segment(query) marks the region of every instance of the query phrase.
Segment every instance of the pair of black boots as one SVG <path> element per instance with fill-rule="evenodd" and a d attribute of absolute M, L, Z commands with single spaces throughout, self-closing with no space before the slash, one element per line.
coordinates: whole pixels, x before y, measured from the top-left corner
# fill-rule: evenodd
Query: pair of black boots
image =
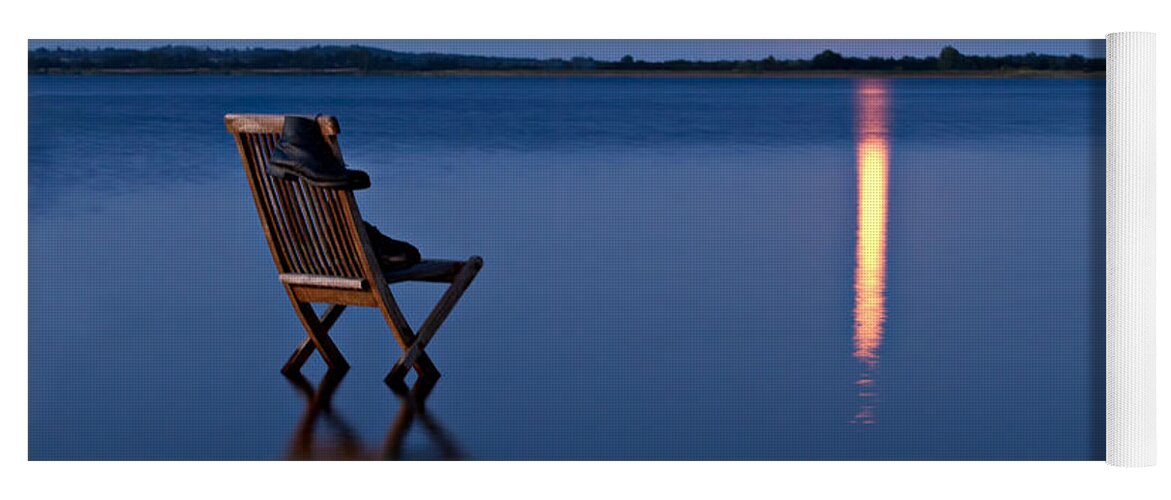
<path fill-rule="evenodd" d="M 361 170 L 345 168 L 322 133 L 316 119 L 296 116 L 286 116 L 280 141 L 272 153 L 268 165 L 269 175 L 282 178 L 299 178 L 304 182 L 324 188 L 346 190 L 358 190 L 370 187 L 370 177 Z M 364 225 L 376 253 L 380 266 L 384 272 L 409 267 L 419 263 L 421 259 L 418 249 L 409 243 L 393 239 L 384 235 L 374 226 L 364 221 Z"/>

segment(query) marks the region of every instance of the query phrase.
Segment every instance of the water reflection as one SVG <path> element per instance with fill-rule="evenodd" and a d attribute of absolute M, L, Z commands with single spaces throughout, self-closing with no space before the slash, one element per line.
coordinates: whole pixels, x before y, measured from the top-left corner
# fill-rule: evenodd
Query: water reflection
<path fill-rule="evenodd" d="M 288 458 L 292 460 L 398 460 L 411 457 L 404 456 L 404 442 L 415 421 L 419 421 L 434 446 L 438 448 L 438 458 L 446 460 L 458 460 L 463 457 L 457 445 L 443 426 L 425 411 L 425 401 L 439 378 L 418 379 L 412 388 L 402 385 L 390 387 L 400 401 L 399 409 L 391 424 L 381 447 L 372 447 L 365 444 L 351 424 L 331 405 L 332 397 L 345 375 L 345 371 L 330 371 L 325 374 L 316 388 L 298 371 L 285 376 L 289 382 L 307 398 L 306 408 L 294 432 L 288 451 Z M 320 430 L 328 431 L 329 436 L 324 438 L 317 435 Z"/>
<path fill-rule="evenodd" d="M 295 428 L 308 402 L 275 371 L 303 332 L 279 283 L 235 147 L 221 120 L 226 111 L 325 111 L 341 117 L 346 158 L 375 177 L 372 188 L 357 194 L 362 211 L 432 255 L 456 257 L 471 251 L 492 257 L 494 272 L 481 275 L 436 340 L 446 374 L 426 402 L 428 413 L 449 428 L 464 458 L 492 460 L 1104 459 L 1104 79 L 890 79 L 864 93 L 855 79 L 784 79 L 219 77 L 178 76 L 29 77 L 28 140 L 28 458 L 34 460 L 264 460 L 294 455 Z M 881 357 L 881 366 L 864 379 L 854 346 L 854 270 L 848 232 L 857 219 L 859 131 L 862 102 L 884 95 L 890 172 L 885 311 L 881 344 L 862 349 Z M 401 401 L 380 383 L 390 347 L 382 316 L 368 308 L 339 322 L 338 342 L 354 366 L 332 398 L 333 414 L 318 413 L 302 456 L 325 456 L 347 439 L 368 457 L 381 458 Z M 443 452 L 416 415 L 399 455 L 436 458 Z M 863 402 L 855 381 L 873 379 L 881 388 L 876 425 L 849 425 Z M 408 284 L 399 307 L 422 320 L 439 291 Z M 682 368 L 721 375 L 680 383 Z M 315 358 L 307 374 L 315 389 L 324 367 Z M 81 300 L 62 303 L 60 282 Z"/>
<path fill-rule="evenodd" d="M 885 314 L 886 261 L 889 154 L 887 135 L 887 118 L 888 98 L 886 82 L 882 80 L 859 80 L 855 90 L 857 125 L 858 221 L 856 250 L 854 328 L 854 358 L 862 364 L 862 371 L 855 383 L 860 406 L 850 423 L 866 425 L 875 424 L 878 393 L 875 375 L 879 367 L 879 349 L 882 343 Z"/>

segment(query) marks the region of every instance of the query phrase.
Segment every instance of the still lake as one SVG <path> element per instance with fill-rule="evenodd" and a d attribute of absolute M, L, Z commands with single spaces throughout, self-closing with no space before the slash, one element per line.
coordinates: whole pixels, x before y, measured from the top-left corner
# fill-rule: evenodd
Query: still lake
<path fill-rule="evenodd" d="M 29 77 L 29 459 L 280 459 L 284 458 L 645 459 L 895 459 L 1100 460 L 1104 459 L 1105 80 L 1081 79 L 596 78 L 259 76 Z M 277 370 L 305 335 L 278 281 L 233 140 L 222 124 L 226 112 L 337 115 L 347 164 L 369 172 L 374 186 L 355 195 L 366 219 L 438 259 L 483 255 L 486 266 L 427 349 L 443 374 L 419 419 L 381 381 L 399 351 L 376 309 L 350 308 L 331 333 L 352 366 L 324 412 Z M 416 326 L 443 290 L 435 284 L 406 284 L 393 290 Z M 305 369 L 314 382 L 326 370 L 316 356 Z"/>

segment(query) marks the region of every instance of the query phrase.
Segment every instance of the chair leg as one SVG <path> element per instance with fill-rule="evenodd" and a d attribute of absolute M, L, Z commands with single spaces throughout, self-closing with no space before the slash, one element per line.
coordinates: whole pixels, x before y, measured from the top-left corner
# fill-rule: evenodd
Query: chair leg
<path fill-rule="evenodd" d="M 400 348 L 406 351 L 416 340 L 416 336 L 393 300 L 388 291 L 386 301 L 380 308 Z M 420 377 L 426 377 L 438 379 L 441 375 L 439 371 L 425 352 L 414 360 L 413 365 Z M 400 367 L 396 366 L 384 381 L 392 387 L 403 384 L 405 377 L 411 366 L 409 363 L 399 371 Z"/>
<path fill-rule="evenodd" d="M 411 366 L 418 364 L 419 360 L 426 357 L 424 349 L 431 340 L 477 274 L 482 265 L 482 259 L 474 256 L 456 275 L 451 284 L 422 325 L 413 341 L 410 341 L 402 356 L 395 363 L 385 380 L 387 384 L 394 384 L 403 380 Z M 424 372 L 420 371 L 418 375 L 423 376 Z"/>
<path fill-rule="evenodd" d="M 285 375 L 299 372 L 301 368 L 308 360 L 315 350 L 315 345 L 311 336 L 307 336 L 286 362 L 281 371 Z M 332 304 L 325 312 L 319 321 L 323 331 L 328 332 L 340 317 L 345 310 L 347 306 L 339 304 Z"/>
<path fill-rule="evenodd" d="M 328 334 L 328 330 L 344 310 L 344 306 L 336 306 L 327 312 L 325 319 L 330 320 L 329 316 L 334 316 L 327 327 L 316 315 L 310 304 L 291 299 L 295 310 L 308 334 L 308 341 L 321 355 L 331 370 L 346 370 L 350 367 Z M 296 350 L 282 371 L 295 367 L 298 371 L 300 367 L 312 352 L 303 342 L 301 347 Z"/>

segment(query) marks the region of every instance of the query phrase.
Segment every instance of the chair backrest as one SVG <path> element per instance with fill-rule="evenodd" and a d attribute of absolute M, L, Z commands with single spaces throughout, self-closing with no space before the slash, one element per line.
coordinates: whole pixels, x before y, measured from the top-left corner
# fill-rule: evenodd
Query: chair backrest
<path fill-rule="evenodd" d="M 352 191 L 323 189 L 297 179 L 289 180 L 268 175 L 267 170 L 270 155 L 280 139 L 284 119 L 283 115 L 240 115 L 230 114 L 225 117 L 225 125 L 236 141 L 266 237 L 282 282 L 293 285 L 362 290 L 366 288 L 373 269 L 368 250 L 369 242 Z M 335 117 L 319 116 L 317 121 L 339 160 L 341 155 L 336 138 L 340 131 Z"/>

